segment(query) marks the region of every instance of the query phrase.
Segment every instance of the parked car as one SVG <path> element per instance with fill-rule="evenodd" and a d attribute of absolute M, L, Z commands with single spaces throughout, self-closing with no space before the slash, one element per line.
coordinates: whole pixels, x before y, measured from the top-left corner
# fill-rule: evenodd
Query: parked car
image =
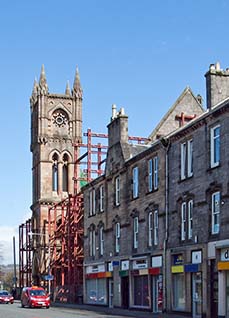
<path fill-rule="evenodd" d="M 6 290 L 0 290 L 0 303 L 2 303 L 9 304 L 7 303 L 13 304 L 14 302 L 14 297 Z"/>
<path fill-rule="evenodd" d="M 21 307 L 25 307 L 26 306 L 31 308 L 34 307 L 44 307 L 49 308 L 50 306 L 50 297 L 42 287 L 33 286 L 31 287 L 27 287 L 23 288 L 21 298 Z"/>

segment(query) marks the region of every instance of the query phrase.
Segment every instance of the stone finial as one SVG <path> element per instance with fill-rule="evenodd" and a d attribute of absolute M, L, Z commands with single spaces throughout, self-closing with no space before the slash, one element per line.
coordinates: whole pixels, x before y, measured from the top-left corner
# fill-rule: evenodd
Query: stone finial
<path fill-rule="evenodd" d="M 45 69 L 44 68 L 44 64 L 42 64 L 41 72 L 40 77 L 39 84 L 41 93 L 43 94 L 47 94 L 48 92 L 48 87 L 46 79 Z"/>
<path fill-rule="evenodd" d="M 220 67 L 220 63 L 218 62 L 216 62 L 215 67 L 216 71 L 220 71 L 221 70 Z"/>
<path fill-rule="evenodd" d="M 117 115 L 116 106 L 114 103 L 112 106 L 112 115 L 111 120 L 115 119 Z"/>
<path fill-rule="evenodd" d="M 73 94 L 77 97 L 82 98 L 82 90 L 80 82 L 80 77 L 78 68 L 77 66 L 76 70 L 74 82 L 73 87 Z"/>
<path fill-rule="evenodd" d="M 69 81 L 67 81 L 65 92 L 65 95 L 71 95 L 71 93 Z"/>

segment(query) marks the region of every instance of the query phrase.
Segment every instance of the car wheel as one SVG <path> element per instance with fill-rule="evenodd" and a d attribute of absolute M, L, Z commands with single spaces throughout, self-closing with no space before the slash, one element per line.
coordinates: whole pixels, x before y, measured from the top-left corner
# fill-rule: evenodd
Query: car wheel
<path fill-rule="evenodd" d="M 23 302 L 22 304 L 21 302 L 21 307 L 24 308 Z"/>
<path fill-rule="evenodd" d="M 47 309 L 49 309 L 49 306 L 46 306 Z"/>

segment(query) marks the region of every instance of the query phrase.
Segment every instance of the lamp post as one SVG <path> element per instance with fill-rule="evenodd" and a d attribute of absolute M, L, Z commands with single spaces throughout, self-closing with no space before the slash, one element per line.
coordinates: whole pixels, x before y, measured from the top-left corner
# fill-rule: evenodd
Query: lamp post
<path fill-rule="evenodd" d="M 37 233 L 29 232 L 28 235 L 30 236 L 34 236 L 47 237 L 48 247 L 48 260 L 49 258 L 48 263 L 49 261 L 48 266 L 48 292 L 50 295 L 51 287 L 50 266 L 51 259 L 50 242 L 49 234 L 45 233 Z"/>

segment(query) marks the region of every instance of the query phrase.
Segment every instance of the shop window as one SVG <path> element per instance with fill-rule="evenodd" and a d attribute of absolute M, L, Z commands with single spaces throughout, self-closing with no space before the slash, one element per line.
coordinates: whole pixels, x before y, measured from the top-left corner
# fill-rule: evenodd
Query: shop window
<path fill-rule="evenodd" d="M 173 310 L 181 311 L 185 310 L 185 285 L 184 274 L 173 274 Z"/>
<path fill-rule="evenodd" d="M 86 303 L 91 304 L 99 304 L 104 305 L 107 303 L 106 286 L 106 279 L 99 278 L 101 279 L 90 279 L 86 280 Z"/>
<path fill-rule="evenodd" d="M 148 161 L 148 191 L 151 192 L 154 190 L 158 189 L 158 157 L 156 156 Z"/>
<path fill-rule="evenodd" d="M 211 168 L 218 166 L 220 162 L 220 125 L 218 125 L 210 129 L 210 162 Z"/>
<path fill-rule="evenodd" d="M 220 192 L 216 192 L 212 194 L 212 234 L 218 234 L 220 230 Z"/>
<path fill-rule="evenodd" d="M 149 292 L 148 277 L 147 275 L 144 275 L 140 276 L 133 276 L 133 291 L 134 295 L 133 296 L 134 302 L 134 306 L 141 307 L 149 307 Z"/>
<path fill-rule="evenodd" d="M 188 140 L 187 142 L 181 144 L 181 180 L 183 180 L 192 176 L 193 174 L 193 142 L 192 140 Z"/>

